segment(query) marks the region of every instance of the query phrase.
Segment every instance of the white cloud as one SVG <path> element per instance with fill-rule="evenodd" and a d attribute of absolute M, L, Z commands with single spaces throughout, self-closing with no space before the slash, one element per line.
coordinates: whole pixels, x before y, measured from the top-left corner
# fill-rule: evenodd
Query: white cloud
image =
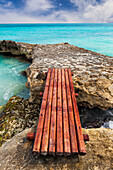
<path fill-rule="evenodd" d="M 50 3 L 53 1 L 47 0 L 25 0 L 25 7 L 24 5 L 23 9 L 15 9 L 13 8 L 13 4 L 9 1 L 3 5 L 0 6 L 0 21 L 1 23 L 6 22 L 73 22 L 78 23 L 87 22 L 113 22 L 113 0 L 101 0 L 101 3 L 97 3 L 96 0 L 70 0 L 74 5 L 78 7 L 78 9 L 77 11 L 63 10 L 56 11 L 54 4 Z M 42 12 L 46 11 L 50 9 L 50 13 L 49 14 L 45 16 Z M 38 15 L 36 16 L 32 15 L 32 12 L 38 12 Z M 9 8 L 8 6 L 9 4 Z"/>
<path fill-rule="evenodd" d="M 92 5 L 88 5 L 85 10 L 83 14 L 84 21 L 85 19 L 89 22 L 110 22 L 109 18 L 110 19 L 113 18 L 113 0 L 106 0 L 106 1 L 102 3 L 95 6 Z"/>
<path fill-rule="evenodd" d="M 102 0 L 99 2 L 98 2 L 95 0 L 70 0 L 70 2 L 74 4 L 77 8 L 78 6 L 78 11 L 77 13 L 80 18 L 80 22 L 94 22 L 98 23 L 105 22 L 103 23 L 108 22 L 112 22 L 113 20 L 113 0 Z"/>
<path fill-rule="evenodd" d="M 3 13 L 0 12 L 0 23 L 11 23 L 15 22 L 13 23 L 20 22 L 37 22 L 38 21 L 37 18 L 31 17 L 33 16 L 28 16 L 24 14 L 24 15 L 20 13 L 19 13 L 16 11 L 11 11 L 13 12 L 9 11 L 4 11 L 2 10 Z M 41 22 L 40 20 L 39 22 Z"/>
<path fill-rule="evenodd" d="M 54 7 L 51 1 L 47 0 L 26 0 L 25 5 L 25 9 L 23 10 L 31 12 L 36 11 L 47 11 L 49 9 L 54 8 Z"/>
<path fill-rule="evenodd" d="M 72 2 L 77 8 L 78 6 L 78 10 L 83 10 L 89 5 L 93 5 L 93 6 L 98 4 L 99 3 L 95 0 L 70 0 L 71 4 Z"/>

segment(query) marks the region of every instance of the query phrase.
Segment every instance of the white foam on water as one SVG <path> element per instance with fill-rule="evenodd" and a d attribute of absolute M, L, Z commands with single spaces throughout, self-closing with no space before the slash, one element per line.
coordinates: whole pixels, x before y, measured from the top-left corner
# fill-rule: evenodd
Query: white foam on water
<path fill-rule="evenodd" d="M 113 112 L 109 110 L 108 112 L 110 116 L 113 116 Z"/>
<path fill-rule="evenodd" d="M 23 76 L 19 73 L 29 67 L 30 64 L 28 63 L 23 63 L 18 60 L 14 58 L 13 59 L 11 58 L 5 57 L 2 55 L 0 55 L 0 105 L 6 104 L 10 97 L 11 97 L 15 95 L 19 96 L 20 95 L 24 98 L 29 98 L 29 90 L 25 88 L 25 82 L 27 81 L 26 77 Z"/>
<path fill-rule="evenodd" d="M 13 97 L 13 92 L 10 91 L 10 89 L 8 89 L 3 96 L 3 99 L 7 101 L 12 95 Z"/>
<path fill-rule="evenodd" d="M 113 129 L 113 121 L 108 121 L 110 122 L 105 122 L 103 126 L 102 127 L 110 129 Z"/>

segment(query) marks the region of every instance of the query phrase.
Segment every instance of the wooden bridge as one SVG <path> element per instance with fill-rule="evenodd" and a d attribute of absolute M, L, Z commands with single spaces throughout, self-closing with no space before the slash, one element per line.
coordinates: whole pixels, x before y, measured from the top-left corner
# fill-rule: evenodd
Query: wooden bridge
<path fill-rule="evenodd" d="M 50 155 L 58 155 L 63 156 L 61 155 L 67 156 L 76 154 L 80 154 L 85 155 L 86 151 L 82 132 L 80 119 L 78 110 L 77 105 L 72 78 L 72 74 L 70 69 L 57 69 L 51 68 L 53 69 L 48 69 L 47 78 L 41 107 L 39 119 L 34 143 L 33 152 L 35 152 L 39 154 L 45 155 L 49 154 Z"/>

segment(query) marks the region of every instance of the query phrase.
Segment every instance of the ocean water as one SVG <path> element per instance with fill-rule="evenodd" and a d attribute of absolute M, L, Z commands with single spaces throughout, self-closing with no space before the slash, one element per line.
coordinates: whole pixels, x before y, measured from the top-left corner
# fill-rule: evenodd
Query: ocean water
<path fill-rule="evenodd" d="M 95 24 L 76 24 L 78 23 L 72 24 L 65 24 L 61 23 L 63 24 L 0 24 L 0 40 L 11 40 L 19 42 L 23 42 L 35 44 L 51 44 L 58 43 L 67 42 L 73 45 L 84 48 L 113 57 L 113 23 Z M 13 58 L 9 58 L 2 55 L 0 55 L 0 105 L 2 105 L 6 103 L 11 96 L 16 95 L 17 95 L 21 97 L 28 98 L 29 96 L 29 91 L 25 86 L 25 82 L 27 81 L 26 77 L 25 77 L 20 74 L 21 71 L 26 69 L 29 65 L 28 63 L 24 63 L 18 60 Z M 106 123 L 105 121 L 104 127 L 110 128 L 113 129 L 113 120 L 111 117 Z"/>
<path fill-rule="evenodd" d="M 23 42 L 35 44 L 35 43 L 42 44 L 49 44 L 67 42 L 71 44 L 76 46 L 81 47 L 97 52 L 107 55 L 112 56 L 113 58 L 113 23 L 91 24 L 65 24 L 61 23 L 63 24 L 0 24 L 0 40 L 12 40 L 20 42 Z"/>
<path fill-rule="evenodd" d="M 29 98 L 29 89 L 25 88 L 25 83 L 27 80 L 27 78 L 26 77 L 21 75 L 20 72 L 23 71 L 28 68 L 30 64 L 28 63 L 23 62 L 18 60 L 19 59 L 11 58 L 6 56 L 0 55 L 0 105 L 6 104 L 6 103 L 10 97 L 14 96 L 12 95 L 17 95 L 21 97 L 28 98 Z"/>

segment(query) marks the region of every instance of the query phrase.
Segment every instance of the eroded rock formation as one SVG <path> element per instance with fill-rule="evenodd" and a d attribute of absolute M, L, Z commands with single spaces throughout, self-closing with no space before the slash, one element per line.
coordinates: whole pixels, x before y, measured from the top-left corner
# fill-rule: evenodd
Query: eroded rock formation
<path fill-rule="evenodd" d="M 17 96 L 12 96 L 7 103 L 0 111 L 0 146 L 9 139 L 13 137 L 15 135 L 27 128 L 33 127 L 32 126 L 37 124 L 39 114 L 40 110 L 40 103 L 38 104 L 30 104 L 27 98 L 25 101 L 24 99 Z M 40 101 L 41 103 L 41 100 Z"/>
<path fill-rule="evenodd" d="M 10 52 L 13 54 L 23 55 L 24 54 L 27 58 L 32 59 L 32 63 L 30 67 L 26 70 L 28 78 L 28 82 L 26 83 L 26 87 L 30 88 L 30 102 L 34 102 L 37 103 L 38 98 L 40 90 L 41 91 L 43 91 L 45 80 L 44 76 L 44 72 L 48 70 L 49 67 L 66 68 L 71 68 L 74 74 L 73 79 L 75 90 L 79 92 L 79 94 L 78 101 L 79 105 L 92 108 L 94 107 L 98 107 L 104 109 L 113 108 L 113 57 L 104 56 L 104 55 L 93 52 L 80 48 L 74 46 L 67 43 L 48 45 L 33 45 L 22 43 L 18 43 L 10 41 L 1 41 L 0 44 L 0 51 L 3 52 Z"/>
<path fill-rule="evenodd" d="M 32 58 L 32 50 L 35 45 L 24 43 L 17 42 L 8 40 L 7 41 L 3 40 L 4 41 L 0 41 L 0 52 L 5 53 L 9 53 L 13 55 L 15 55 L 19 56 L 17 55 L 22 56 L 27 58 L 25 59 L 31 60 Z"/>
<path fill-rule="evenodd" d="M 33 170 L 38 169 L 75 169 L 79 170 L 90 169 L 98 170 L 109 169 L 109 170 L 113 169 L 113 130 L 103 129 L 83 129 L 83 133 L 89 134 L 90 140 L 86 145 L 87 155 L 82 157 L 59 158 L 49 157 L 36 157 L 32 154 L 32 150 L 33 142 L 28 142 L 25 136 L 32 129 L 24 129 L 32 126 L 37 123 L 40 107 L 41 98 L 39 95 L 40 91 L 43 91 L 45 82 L 46 75 L 45 73 L 49 67 L 66 68 L 71 68 L 74 74 L 73 79 L 75 90 L 79 93 L 78 102 L 79 106 L 83 106 L 91 108 L 94 108 L 93 112 L 89 112 L 89 117 L 85 116 L 86 115 L 87 109 L 85 111 L 83 108 L 83 113 L 84 120 L 89 119 L 90 115 L 92 120 L 95 115 L 91 116 L 95 112 L 95 107 L 100 108 L 104 110 L 109 108 L 113 109 L 113 58 L 99 54 L 80 48 L 71 45 L 67 43 L 58 44 L 50 45 L 34 45 L 23 43 L 18 43 L 11 41 L 7 41 L 3 40 L 5 41 L 0 41 L 0 52 L 2 53 L 6 52 L 20 57 L 21 58 L 25 57 L 28 60 L 32 61 L 32 63 L 26 72 L 28 79 L 26 83 L 26 87 L 30 88 L 30 97 L 29 101 L 15 96 L 10 99 L 6 106 L 0 107 L 0 111 L 1 115 L 0 120 L 0 144 L 7 141 L 0 149 L 0 170 L 5 169 L 29 169 Z M 99 123 L 101 122 L 97 122 L 96 127 L 100 126 Z M 8 141 L 6 140 L 12 137 L 13 135 L 14 137 Z M 89 127 L 92 126 L 92 121 L 89 125 Z"/>
<path fill-rule="evenodd" d="M 28 72 L 28 81 L 30 85 L 31 89 L 31 101 L 36 101 L 37 95 L 36 94 L 38 83 L 43 83 L 43 80 L 38 80 L 37 78 L 40 70 L 44 72 L 48 70 L 49 67 L 66 68 L 71 68 L 72 72 L 74 73 L 73 80 L 75 88 L 75 90 L 79 92 L 78 102 L 80 106 L 97 107 L 104 109 L 107 109 L 111 107 L 113 107 L 113 58 L 109 57 L 99 54 L 83 49 L 67 44 L 58 44 L 56 45 L 38 45 L 34 47 L 34 51 L 32 55 L 33 59 L 33 64 L 29 67 Z"/>

